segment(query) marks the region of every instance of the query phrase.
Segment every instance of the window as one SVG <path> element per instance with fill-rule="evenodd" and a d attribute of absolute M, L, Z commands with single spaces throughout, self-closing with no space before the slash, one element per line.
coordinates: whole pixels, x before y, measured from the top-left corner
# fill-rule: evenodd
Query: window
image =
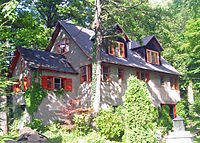
<path fill-rule="evenodd" d="M 21 73 L 24 72 L 25 68 L 25 62 L 24 58 L 21 58 L 20 65 L 20 71 Z"/>
<path fill-rule="evenodd" d="M 69 40 L 63 39 L 64 40 L 60 40 L 60 41 L 56 46 L 56 53 L 60 54 L 64 54 L 68 52 L 69 52 Z"/>
<path fill-rule="evenodd" d="M 150 63 L 159 65 L 160 64 L 159 61 L 159 52 L 153 51 L 148 49 L 146 50 L 147 56 L 147 62 Z"/>
<path fill-rule="evenodd" d="M 83 81 L 91 82 L 92 80 L 92 65 L 90 64 L 91 65 L 87 65 L 80 68 L 80 71 L 81 83 L 85 82 Z"/>
<path fill-rule="evenodd" d="M 61 79 L 59 78 L 54 78 L 54 89 L 58 89 L 61 88 Z"/>
<path fill-rule="evenodd" d="M 62 88 L 66 91 L 72 91 L 72 79 L 63 78 L 59 77 L 47 76 L 42 76 L 41 78 L 42 82 L 42 86 L 43 88 L 52 90 L 55 89 Z"/>
<path fill-rule="evenodd" d="M 164 85 L 164 75 L 160 75 L 160 85 Z"/>
<path fill-rule="evenodd" d="M 137 77 L 139 80 L 143 80 L 144 82 L 148 83 L 149 79 L 150 81 L 149 74 L 150 73 L 146 72 L 137 71 L 136 74 L 137 72 Z"/>
<path fill-rule="evenodd" d="M 111 41 L 110 39 L 108 46 L 108 53 L 111 55 L 122 57 L 125 57 L 124 47 L 124 43 L 116 41 Z"/>
<path fill-rule="evenodd" d="M 108 81 L 109 83 L 110 79 L 110 67 L 106 66 L 102 66 L 101 73 L 101 80 L 104 81 Z"/>
<path fill-rule="evenodd" d="M 124 73 L 124 70 L 122 69 L 118 69 L 118 79 L 124 80 L 123 79 L 124 74 L 123 76 Z"/>
<path fill-rule="evenodd" d="M 170 83 L 171 89 L 179 90 L 178 89 L 178 78 L 176 77 L 171 77 L 170 79 Z"/>

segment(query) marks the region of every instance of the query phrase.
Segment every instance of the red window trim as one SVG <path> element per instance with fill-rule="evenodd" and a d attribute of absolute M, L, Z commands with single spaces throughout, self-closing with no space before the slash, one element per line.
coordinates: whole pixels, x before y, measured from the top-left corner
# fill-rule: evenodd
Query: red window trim
<path fill-rule="evenodd" d="M 101 69 L 101 81 L 104 82 L 110 82 L 110 66 L 103 66 L 102 64 Z M 103 67 L 107 67 L 108 68 L 107 79 L 105 81 L 103 78 Z"/>
<path fill-rule="evenodd" d="M 137 71 L 136 70 L 137 77 L 140 81 L 141 79 L 141 73 L 144 73 L 145 77 L 147 80 L 144 82 L 148 83 L 150 79 L 149 74 L 149 72 Z"/>
<path fill-rule="evenodd" d="M 110 56 L 111 55 L 121 57 L 125 57 L 125 52 L 124 47 L 125 49 L 124 44 L 125 43 L 117 41 L 109 40 L 108 52 Z M 114 54 L 114 50 L 113 43 L 117 43 L 118 45 L 117 49 L 118 47 L 118 54 Z M 122 55 L 120 55 L 120 51 L 122 51 Z M 122 48 L 121 46 L 122 44 Z"/>
<path fill-rule="evenodd" d="M 62 54 L 62 55 L 70 52 L 70 41 L 66 39 L 61 39 L 56 46 L 56 53 L 58 54 Z M 59 45 L 61 50 L 61 42 L 64 41 L 65 41 L 65 51 L 66 52 L 62 53 L 62 49 L 59 53 L 58 48 Z M 69 46 L 69 50 L 67 52 L 66 50 L 67 42 Z"/>
<path fill-rule="evenodd" d="M 176 90 L 178 90 L 178 78 L 176 77 L 170 77 L 170 85 L 171 89 Z"/>
<path fill-rule="evenodd" d="M 80 83 L 86 82 L 84 80 L 83 82 L 82 72 L 82 68 L 86 68 L 86 80 L 87 82 L 91 82 L 92 80 L 92 75 L 91 77 L 92 73 L 92 64 L 88 64 L 90 65 L 87 65 L 80 67 Z M 91 70 L 91 71 L 90 72 L 90 70 Z"/>
<path fill-rule="evenodd" d="M 72 79 L 60 77 L 54 76 L 41 76 L 41 83 L 43 88 L 46 89 L 53 90 L 54 88 L 54 78 L 59 78 L 61 80 L 60 85 L 61 89 L 62 87 L 62 80 L 65 80 L 65 85 L 64 90 L 67 91 L 72 91 Z M 50 78 L 51 80 L 51 88 L 48 88 L 47 85 L 47 79 Z"/>
<path fill-rule="evenodd" d="M 160 65 L 159 56 L 159 52 L 147 49 L 146 48 L 147 61 L 149 63 Z M 152 63 L 152 56 L 151 58 L 152 53 L 151 55 L 152 51 L 154 54 L 155 52 L 157 56 L 153 58 L 156 58 L 157 59 L 157 63 Z M 149 51 L 149 56 L 148 54 Z"/>

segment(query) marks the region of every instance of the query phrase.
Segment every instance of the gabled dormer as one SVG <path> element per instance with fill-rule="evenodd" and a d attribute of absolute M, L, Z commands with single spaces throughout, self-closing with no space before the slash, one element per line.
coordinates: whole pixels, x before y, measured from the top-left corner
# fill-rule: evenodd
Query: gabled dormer
<path fill-rule="evenodd" d="M 140 40 L 136 41 L 132 41 L 128 43 L 128 48 L 135 51 L 148 63 L 150 63 L 156 65 L 160 65 L 162 64 L 160 59 L 161 57 L 161 52 L 164 50 L 159 43 L 155 36 L 149 36 L 147 37 L 146 37 Z"/>
<path fill-rule="evenodd" d="M 108 36 L 109 38 L 104 39 L 103 46 L 105 48 L 103 48 L 108 55 L 110 55 L 118 57 L 126 58 L 127 56 L 127 42 L 131 42 L 130 41 L 128 37 L 124 32 L 122 28 L 117 24 L 114 25 L 107 28 L 109 29 L 113 29 L 111 30 L 107 30 L 109 31 L 103 32 L 107 35 L 120 35 L 116 37 L 110 37 Z M 111 33 L 108 32 L 111 31 Z"/>

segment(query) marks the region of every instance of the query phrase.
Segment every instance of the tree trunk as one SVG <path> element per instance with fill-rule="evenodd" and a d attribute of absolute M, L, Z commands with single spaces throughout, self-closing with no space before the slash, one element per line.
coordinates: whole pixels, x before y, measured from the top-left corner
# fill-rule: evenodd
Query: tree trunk
<path fill-rule="evenodd" d="M 95 18 L 94 17 L 93 28 L 95 29 L 96 39 L 96 79 L 95 94 L 93 103 L 93 107 L 96 112 L 98 111 L 101 105 L 101 57 L 102 41 L 102 30 L 101 13 L 102 11 L 101 0 L 97 0 L 95 1 L 96 5 Z"/>
<path fill-rule="evenodd" d="M 6 96 L 2 96 L 3 102 L 2 100 L 2 104 L 1 102 L 3 110 L 2 113 L 2 123 L 1 121 L 2 125 L 2 129 L 4 134 L 7 135 L 8 135 L 8 121 L 7 106 L 7 97 Z"/>

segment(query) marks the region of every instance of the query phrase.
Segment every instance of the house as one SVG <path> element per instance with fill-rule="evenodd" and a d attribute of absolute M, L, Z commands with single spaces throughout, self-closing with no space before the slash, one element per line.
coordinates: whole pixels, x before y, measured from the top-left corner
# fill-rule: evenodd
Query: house
<path fill-rule="evenodd" d="M 50 42 L 45 51 L 40 51 L 22 48 L 17 48 L 11 63 L 9 76 L 18 78 L 19 84 L 14 85 L 13 90 L 16 92 L 20 92 L 29 88 L 31 84 L 31 79 L 36 71 L 39 73 L 38 80 L 42 87 L 48 90 L 48 94 L 39 106 L 38 111 L 33 115 L 37 118 L 47 121 L 56 120 L 55 112 L 58 112 L 60 106 L 66 106 L 68 99 L 78 96 L 81 96 L 83 101 L 83 105 L 90 106 L 91 100 L 92 62 L 92 47 L 94 43 L 94 31 L 90 29 L 78 26 L 62 21 L 58 21 L 51 38 Z M 123 104 L 121 97 L 124 95 L 127 88 L 127 80 L 130 75 L 134 75 L 147 83 L 149 92 L 151 96 L 151 101 L 157 108 L 167 104 L 170 108 L 170 115 L 175 118 L 176 104 L 180 99 L 180 93 L 178 83 L 178 78 L 181 74 L 173 67 L 161 56 L 161 52 L 164 50 L 155 36 L 149 36 L 144 38 L 139 41 L 131 41 L 126 34 L 124 37 L 120 37 L 116 40 L 109 39 L 102 50 L 101 57 L 101 107 L 106 109 L 109 105 L 115 107 Z M 65 91 L 65 97 L 61 98 L 56 96 L 54 91 L 59 88 L 63 88 Z M 122 33 L 123 31 L 119 25 L 115 25 L 116 31 Z"/>

